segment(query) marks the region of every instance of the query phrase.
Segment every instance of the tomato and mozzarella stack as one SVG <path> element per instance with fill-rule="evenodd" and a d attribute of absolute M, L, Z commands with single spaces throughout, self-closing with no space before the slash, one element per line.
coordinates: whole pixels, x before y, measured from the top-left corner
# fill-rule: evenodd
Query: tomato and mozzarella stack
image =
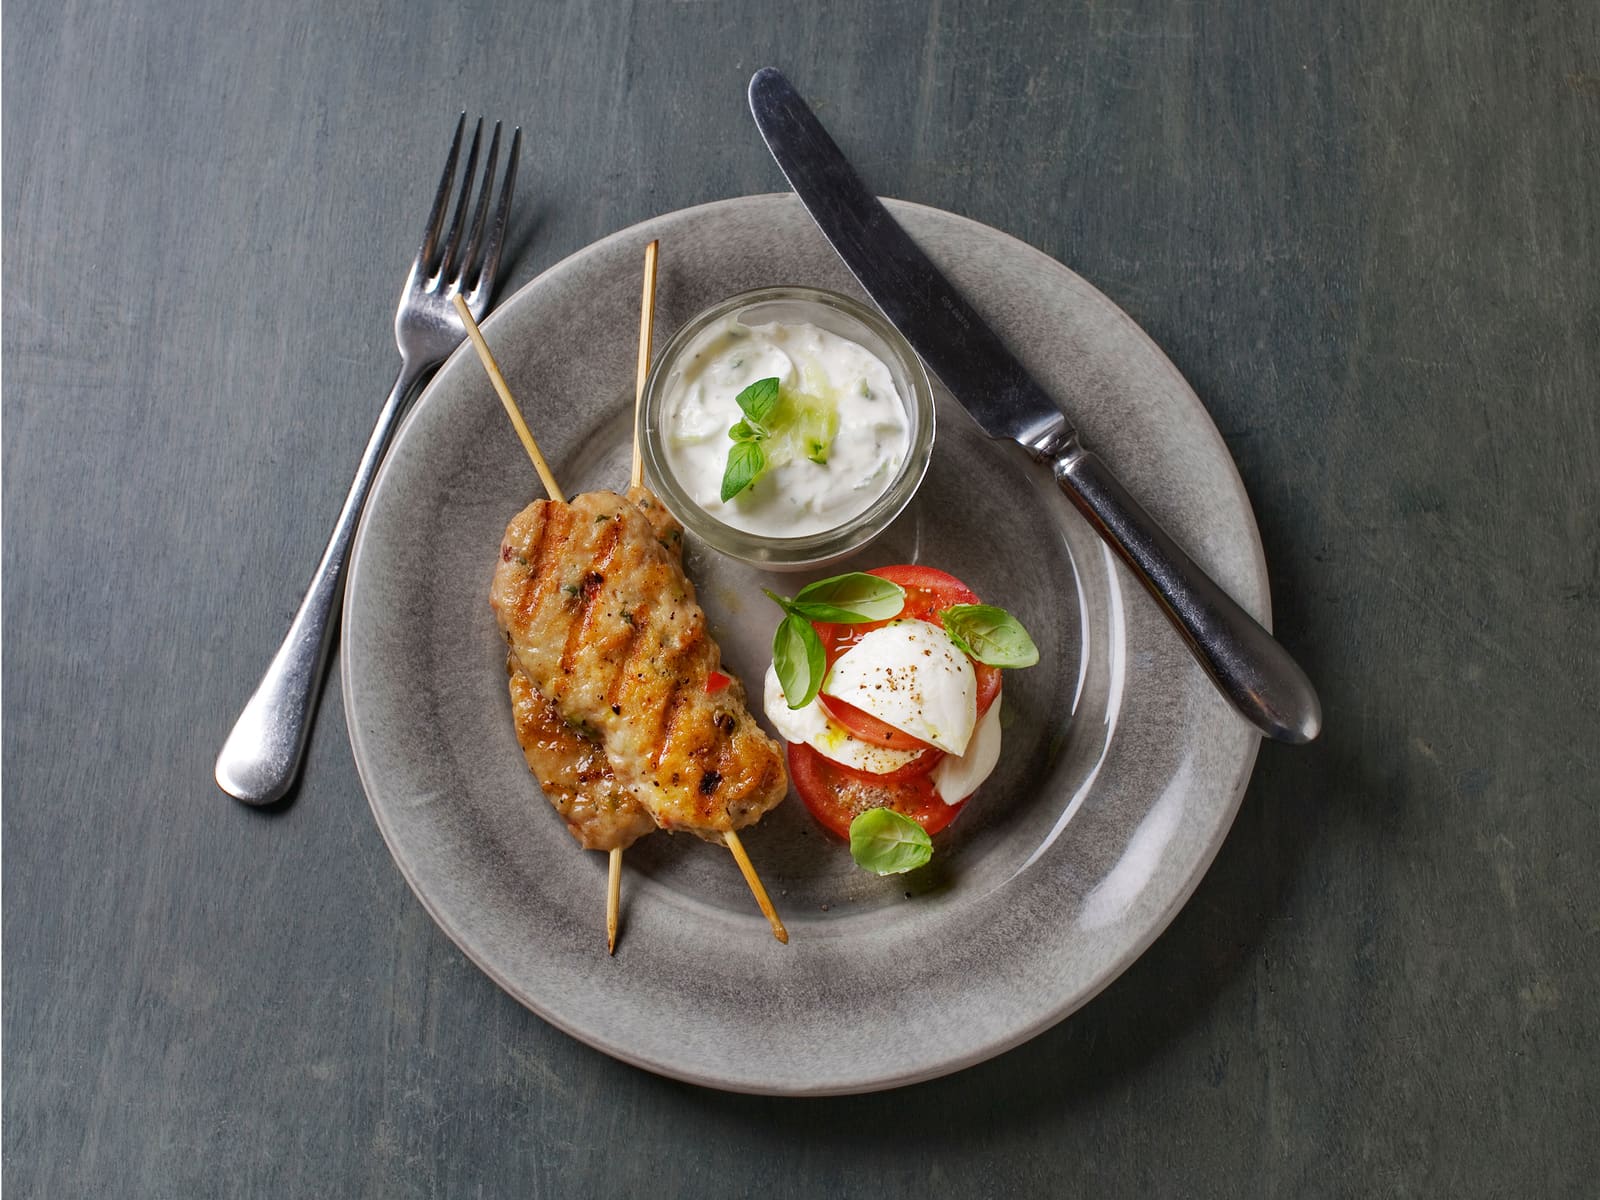
<path fill-rule="evenodd" d="M 887 807 L 917 821 L 931 834 L 944 827 L 997 766 L 1001 749 L 1000 669 L 974 661 L 942 626 L 938 612 L 950 606 L 977 603 L 977 597 L 954 577 L 925 566 L 885 567 L 869 572 L 902 586 L 907 596 L 902 612 L 890 620 L 850 625 L 816 622 L 827 657 L 826 673 L 816 698 L 799 709 L 790 708 L 776 668 L 767 671 L 763 698 L 766 717 L 789 744 L 790 770 L 802 799 L 824 825 L 846 837 L 851 819 L 870 808 Z"/>
<path fill-rule="evenodd" d="M 998 706 L 992 702 L 980 720 L 977 712 L 975 671 L 971 662 L 941 628 L 921 619 L 898 620 L 865 635 L 836 661 L 823 684 L 824 695 L 868 715 L 906 735 L 907 748 L 899 749 L 861 740 L 850 728 L 833 719 L 821 695 L 800 710 L 789 708 L 775 669 L 768 667 L 763 704 L 770 721 L 786 741 L 808 745 L 831 762 L 868 775 L 891 776 L 917 766 L 923 759 L 936 759 L 929 772 L 940 799 L 949 806 L 959 804 L 975 791 L 998 764 L 1001 740 Z"/>

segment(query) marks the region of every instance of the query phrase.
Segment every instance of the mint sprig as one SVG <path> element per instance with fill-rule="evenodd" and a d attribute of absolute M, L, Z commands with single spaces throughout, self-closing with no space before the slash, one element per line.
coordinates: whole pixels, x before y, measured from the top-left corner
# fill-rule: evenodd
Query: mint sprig
<path fill-rule="evenodd" d="M 725 503 L 753 484 L 766 468 L 766 461 L 764 452 L 756 439 L 737 442 L 730 449 L 720 490 L 721 500 Z"/>
<path fill-rule="evenodd" d="M 760 444 L 770 436 L 767 426 L 780 401 L 780 381 L 776 376 L 754 381 L 734 398 L 746 417 L 729 428 L 729 436 L 734 444 L 729 450 L 719 494 L 722 502 L 726 503 L 755 483 L 767 467 L 766 455 Z"/>
<path fill-rule="evenodd" d="M 780 381 L 778 377 L 769 377 L 754 382 L 741 391 L 734 399 L 754 427 L 764 429 L 778 405 L 780 397 Z"/>

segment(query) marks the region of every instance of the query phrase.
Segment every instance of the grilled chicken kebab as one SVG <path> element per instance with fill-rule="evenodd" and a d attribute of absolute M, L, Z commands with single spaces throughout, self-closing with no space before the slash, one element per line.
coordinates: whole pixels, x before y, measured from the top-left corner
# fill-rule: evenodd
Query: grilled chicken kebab
<path fill-rule="evenodd" d="M 681 530 L 649 491 L 635 487 L 626 499 L 608 491 L 583 494 L 566 503 L 539 499 L 513 518 L 506 529 L 490 600 L 510 649 L 508 668 L 518 735 L 531 769 L 581 845 L 595 850 L 626 846 L 653 826 L 690 832 L 719 844 L 723 833 L 753 824 L 782 799 L 788 789 L 781 747 L 763 732 L 746 710 L 743 685 L 721 672 L 720 654 L 681 566 Z"/>
<path fill-rule="evenodd" d="M 623 849 L 656 828 L 654 819 L 617 780 L 599 743 L 562 718 L 556 706 L 539 692 L 518 665 L 515 653 L 508 651 L 507 662 L 514 728 L 526 760 L 540 787 L 580 845 L 587 850 Z M 643 510 L 658 541 L 681 563 L 683 529 L 654 495 L 645 488 L 634 488 L 627 497 Z"/>

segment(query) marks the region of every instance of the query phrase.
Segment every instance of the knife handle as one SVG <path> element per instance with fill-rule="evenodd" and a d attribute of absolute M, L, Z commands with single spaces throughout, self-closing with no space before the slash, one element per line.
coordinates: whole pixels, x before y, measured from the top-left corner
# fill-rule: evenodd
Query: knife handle
<path fill-rule="evenodd" d="M 1045 456 L 1060 487 L 1151 594 L 1215 684 L 1241 713 L 1270 738 L 1298 745 L 1313 740 L 1321 729 L 1321 710 L 1317 695 L 1305 673 L 1276 640 L 1203 571 L 1127 491 L 1099 458 L 1080 445 L 1075 433 Z"/>

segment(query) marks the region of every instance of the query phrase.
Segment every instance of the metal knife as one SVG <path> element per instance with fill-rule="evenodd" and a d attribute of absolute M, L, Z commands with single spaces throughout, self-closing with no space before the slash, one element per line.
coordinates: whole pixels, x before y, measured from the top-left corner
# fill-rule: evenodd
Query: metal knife
<path fill-rule="evenodd" d="M 1296 744 L 1314 740 L 1321 727 L 1320 702 L 1305 673 L 1276 641 L 1217 585 L 1132 497 L 1100 459 L 1086 449 L 1060 409 L 866 187 L 805 102 L 778 70 L 764 67 L 751 78 L 748 97 L 755 121 L 780 168 L 821 230 L 870 297 L 990 437 L 1013 439 L 1050 470 L 1061 488 L 1152 595 L 1212 680 L 1238 711 L 1269 737 Z"/>

